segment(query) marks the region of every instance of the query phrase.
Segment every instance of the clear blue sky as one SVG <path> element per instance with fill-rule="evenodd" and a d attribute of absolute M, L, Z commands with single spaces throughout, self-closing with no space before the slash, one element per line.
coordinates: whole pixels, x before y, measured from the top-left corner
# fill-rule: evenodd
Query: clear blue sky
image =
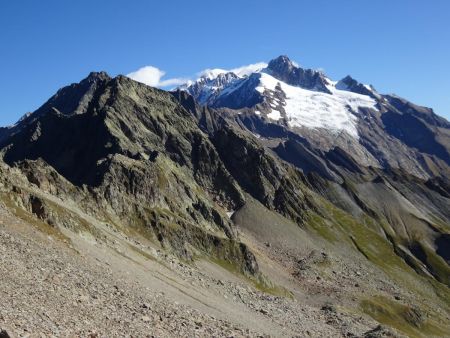
<path fill-rule="evenodd" d="M 381 93 L 395 93 L 419 104 L 430 106 L 443 116 L 450 118 L 450 1 L 387 0 L 367 1 L 356 0 L 328 1 L 239 0 L 215 1 L 199 1 L 174 0 L 168 1 L 70 0 L 0 0 L 0 125 L 11 124 L 26 112 L 35 110 L 61 86 L 81 80 L 92 70 L 104 70 L 113 75 L 126 74 L 148 64 L 166 71 L 168 77 L 189 77 L 206 68 L 231 68 L 246 64 L 269 60 L 281 54 L 286 54 L 305 67 L 322 68 L 334 80 L 349 74 L 362 82 L 373 84 Z"/>

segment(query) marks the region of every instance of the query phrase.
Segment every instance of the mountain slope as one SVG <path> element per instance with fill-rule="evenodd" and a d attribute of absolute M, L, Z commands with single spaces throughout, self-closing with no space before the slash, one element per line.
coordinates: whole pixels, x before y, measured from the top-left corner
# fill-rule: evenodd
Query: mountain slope
<path fill-rule="evenodd" d="M 441 179 L 438 190 L 433 189 L 432 180 L 426 181 L 397 169 L 385 170 L 362 166 L 353 160 L 351 155 L 337 147 L 325 153 L 313 147 L 306 141 L 295 139 L 285 141 L 272 137 L 256 137 L 246 131 L 246 126 L 236 124 L 234 113 L 226 112 L 215 112 L 225 121 L 220 128 L 210 129 L 211 138 L 228 169 L 247 192 L 269 208 L 275 210 L 303 226 L 311 221 L 311 212 L 316 212 L 329 221 L 336 221 L 324 208 L 322 200 L 314 194 L 318 194 L 365 224 L 370 218 L 371 228 L 384 235 L 395 249 L 404 251 L 404 245 L 409 256 L 415 256 L 414 246 L 418 238 L 432 250 L 437 260 L 444 264 L 442 273 L 438 279 L 445 284 L 450 284 L 449 271 L 444 262 L 446 258 L 435 252 L 439 250 L 434 242 L 450 230 L 450 203 L 447 185 Z M 280 177 L 274 176 L 278 171 L 271 168 L 283 168 L 284 164 L 277 161 L 277 157 L 294 165 L 298 170 L 289 167 Z M 192 101 L 180 92 L 176 95 L 186 107 L 192 111 Z M 203 115 L 198 115 L 199 122 L 205 120 L 204 115 L 212 113 L 203 109 Z M 435 269 L 428 262 L 424 262 L 425 268 L 431 271 Z M 275 153 L 275 158 L 270 154 L 271 150 Z M 299 171 L 308 172 L 306 176 Z M 261 151 L 261 147 L 269 151 Z M 278 164 L 272 166 L 272 161 Z"/>
<path fill-rule="evenodd" d="M 193 255 L 185 245 L 189 243 L 209 249 L 207 240 L 219 240 L 214 233 L 234 239 L 236 235 L 226 215 L 226 210 L 235 209 L 244 202 L 240 189 L 224 167 L 210 142 L 197 128 L 194 119 L 178 105 L 168 93 L 149 88 L 123 77 L 112 79 L 101 74 L 92 74 L 78 85 L 64 89 L 20 125 L 17 132 L 5 142 L 5 161 L 10 164 L 41 158 L 72 184 L 79 188 L 87 185 L 93 189 L 89 197 L 130 225 L 154 225 L 154 235 L 181 253 Z M 60 111 L 66 106 L 78 107 L 82 105 L 70 102 L 74 99 L 83 101 L 84 112 L 77 109 L 70 113 Z M 245 248 L 241 249 L 230 241 L 231 250 L 237 250 L 237 255 L 246 254 Z M 252 261 L 247 261 L 249 272 L 254 273 L 257 268 Z M 61 101 L 60 93 L 69 98 Z M 186 228 L 184 232 L 177 231 L 178 227 Z M 85 88 L 86 82 L 91 83 L 91 88 Z M 87 90 L 89 96 L 79 94 Z"/>

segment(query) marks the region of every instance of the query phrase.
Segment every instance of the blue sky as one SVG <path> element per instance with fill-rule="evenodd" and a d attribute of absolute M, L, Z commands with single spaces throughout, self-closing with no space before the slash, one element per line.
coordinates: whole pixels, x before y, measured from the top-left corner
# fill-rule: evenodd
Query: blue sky
<path fill-rule="evenodd" d="M 0 126 L 12 123 L 25 113 L 34 110 L 47 100 L 60 87 L 81 80 L 92 70 L 104 70 L 112 75 L 127 74 L 144 66 L 154 66 L 165 72 L 167 78 L 189 78 L 205 68 L 231 68 L 267 60 L 284 53 L 305 67 L 322 68 L 332 79 L 339 79 L 348 74 L 362 82 L 372 84 L 382 93 L 395 93 L 416 103 L 432 107 L 438 113 L 450 119 L 450 1 L 385 0 L 371 1 L 351 0 L 333 1 L 234 0 L 222 1 L 156 1 L 82 0 L 72 1 L 50 0 L 1 0 L 0 5 Z"/>

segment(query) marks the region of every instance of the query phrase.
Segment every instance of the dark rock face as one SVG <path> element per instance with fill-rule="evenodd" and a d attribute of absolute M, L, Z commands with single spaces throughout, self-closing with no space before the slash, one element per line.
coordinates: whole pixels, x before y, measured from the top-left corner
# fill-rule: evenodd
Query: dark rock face
<path fill-rule="evenodd" d="M 381 116 L 386 132 L 395 137 L 408 146 L 417 149 L 421 152 L 426 154 L 435 155 L 443 160 L 450 165 L 450 155 L 445 146 L 437 142 L 435 138 L 435 134 L 418 118 L 411 114 L 406 113 L 404 114 L 399 114 L 394 112 L 388 111 Z"/>
<path fill-rule="evenodd" d="M 416 105 L 404 99 L 397 96 L 391 95 L 384 95 L 388 102 L 399 111 L 400 111 L 414 115 L 419 118 L 423 119 L 428 124 L 443 128 L 450 128 L 450 122 L 443 118 L 435 114 L 432 109 Z"/>
<path fill-rule="evenodd" d="M 22 168 L 31 181 L 40 183 L 38 172 L 48 165 L 77 189 L 89 189 L 79 194 L 88 194 L 84 198 L 98 205 L 99 210 L 111 209 L 127 225 L 148 227 L 162 243 L 180 254 L 188 257 L 193 254 L 185 250 L 188 244 L 205 253 L 219 258 L 233 261 L 250 274 L 257 274 L 257 265 L 250 252 L 236 241 L 236 231 L 225 214 L 227 210 L 234 210 L 242 206 L 245 200 L 239 186 L 227 170 L 213 145 L 199 128 L 195 119 L 168 93 L 148 87 L 121 76 L 113 79 L 102 73 L 94 73 L 78 84 L 64 88 L 33 114 L 20 124 L 15 133 L 2 142 L 1 147 L 5 149 L 4 159 L 7 164 L 20 166 L 24 161 L 34 166 Z M 44 217 L 43 205 L 34 199 L 30 206 L 36 215 Z M 211 227 L 224 235 L 226 239 L 211 234 L 206 230 Z"/>
<path fill-rule="evenodd" d="M 247 107 L 248 108 L 253 107 L 257 104 L 262 102 L 263 98 L 261 94 L 255 90 L 259 82 L 260 74 L 252 74 L 247 78 L 241 79 L 234 84 L 234 88 L 230 88 L 230 94 L 222 94 L 215 102 L 209 106 L 214 107 L 225 107 L 233 109 L 243 108 Z"/>
<path fill-rule="evenodd" d="M 0 127 L 0 142 L 6 137 L 8 132 L 8 128 Z"/>
<path fill-rule="evenodd" d="M 306 189 L 304 176 L 300 172 L 286 168 L 283 164 L 279 162 L 256 143 L 232 127 L 226 126 L 214 134 L 213 138 L 213 142 L 227 168 L 243 189 L 270 209 L 276 210 L 300 223 L 305 219 L 307 207 L 309 202 L 305 194 Z"/>
<path fill-rule="evenodd" d="M 349 91 L 360 94 L 369 96 L 375 99 L 379 99 L 380 95 L 376 93 L 374 89 L 372 88 L 370 89 L 365 86 L 354 79 L 350 76 L 348 75 L 336 84 L 336 88 Z"/>
<path fill-rule="evenodd" d="M 435 241 L 435 243 L 437 247 L 436 253 L 442 257 L 449 265 L 450 263 L 450 235 L 448 234 L 441 234 Z"/>
<path fill-rule="evenodd" d="M 92 185 L 98 185 L 101 175 L 97 167 L 97 161 L 116 151 L 118 146 L 111 134 L 109 134 L 104 123 L 104 116 L 76 115 L 69 118 L 51 108 L 47 111 L 41 110 L 42 117 L 34 120 L 23 127 L 22 131 L 8 139 L 7 143 L 12 144 L 11 150 L 6 153 L 4 158 L 7 163 L 12 163 L 26 159 L 36 160 L 42 158 L 70 181 L 77 185 L 87 184 Z"/>
<path fill-rule="evenodd" d="M 1 329 L 0 332 L 0 338 L 10 338 L 10 336 L 6 330 Z"/>
<path fill-rule="evenodd" d="M 304 145 L 296 141 L 292 140 L 287 141 L 279 144 L 274 150 L 280 157 L 290 163 L 291 163 L 297 167 L 302 169 L 305 174 L 312 172 L 316 172 L 323 177 L 329 180 L 336 180 L 337 178 L 335 174 L 328 168 L 324 160 L 319 156 L 321 154 L 316 154 Z"/>
<path fill-rule="evenodd" d="M 76 114 L 83 114 L 90 108 L 89 105 L 94 98 L 98 89 L 102 88 L 111 78 L 104 72 L 91 72 L 89 76 L 77 84 L 72 84 L 59 90 L 55 95 L 33 114 L 33 117 L 37 117 L 48 112 L 52 108 L 65 115 Z"/>
<path fill-rule="evenodd" d="M 268 63 L 267 72 L 276 78 L 288 84 L 307 89 L 319 91 L 332 94 L 326 86 L 328 83 L 323 73 L 310 69 L 305 69 L 295 66 L 287 56 L 279 56 Z"/>
<path fill-rule="evenodd" d="M 355 160 L 347 153 L 339 147 L 336 147 L 325 154 L 326 158 L 331 162 L 339 166 L 344 168 L 349 171 L 356 173 L 362 174 L 363 173 L 361 168 Z"/>

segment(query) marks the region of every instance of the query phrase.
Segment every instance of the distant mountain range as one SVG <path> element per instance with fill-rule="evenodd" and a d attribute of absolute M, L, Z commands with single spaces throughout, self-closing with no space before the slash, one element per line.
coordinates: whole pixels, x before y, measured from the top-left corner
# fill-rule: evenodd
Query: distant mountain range
<path fill-rule="evenodd" d="M 277 126 L 281 130 L 280 139 L 287 131 L 305 139 L 312 147 L 326 151 L 338 146 L 347 152 L 361 165 L 385 168 L 400 168 L 419 177 L 449 176 L 450 154 L 450 123 L 437 115 L 431 109 L 418 106 L 394 95 L 381 95 L 372 86 L 363 84 L 348 76 L 339 81 L 333 81 L 322 72 L 298 67 L 285 55 L 272 60 L 266 67 L 244 75 L 235 74 L 231 72 L 225 73 L 207 74 L 194 82 L 180 87 L 194 97 L 199 104 L 214 108 L 227 108 L 239 111 L 237 118 L 250 130 L 256 134 L 266 137 L 264 129 L 259 129 L 254 121 L 263 121 L 264 126 L 271 125 Z"/>

